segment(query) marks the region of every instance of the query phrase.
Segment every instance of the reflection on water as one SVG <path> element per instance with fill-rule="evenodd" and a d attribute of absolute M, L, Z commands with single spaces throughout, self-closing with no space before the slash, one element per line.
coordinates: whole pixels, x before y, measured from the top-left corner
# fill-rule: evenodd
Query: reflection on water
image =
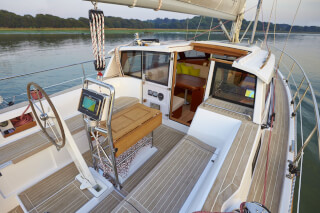
<path fill-rule="evenodd" d="M 32 72 L 36 71 L 75 63 L 84 61 L 93 60 L 91 41 L 90 35 L 86 32 L 74 34 L 73 33 L 65 34 L 45 34 L 41 33 L 27 34 L 0 34 L 0 78 L 8 76 Z M 298 60 L 307 72 L 316 93 L 318 102 L 320 101 L 320 84 L 318 70 L 320 66 L 320 60 L 317 58 L 320 54 L 320 35 L 308 34 L 291 34 L 286 51 Z M 83 71 L 81 66 L 74 67 L 61 69 L 57 71 L 49 72 L 0 82 L 0 95 L 10 101 L 12 96 L 16 96 L 16 102 L 26 101 L 26 84 L 31 81 L 38 83 L 43 87 L 83 76 Z M 320 196 L 320 163 L 317 154 L 317 145 L 314 139 L 306 150 L 304 163 L 301 204 L 301 212 L 311 212 L 318 208 L 317 202 Z M 196 34 L 176 33 L 141 33 L 140 38 L 158 38 L 161 42 L 168 41 L 184 40 L 187 38 L 191 38 Z M 107 52 L 117 45 L 129 43 L 134 39 L 132 34 L 123 33 L 121 34 L 106 34 L 106 45 L 105 47 Z M 307 97 L 307 102 L 302 105 L 304 112 L 305 119 L 303 123 L 303 128 L 310 132 L 314 124 L 313 108 L 311 102 L 311 98 Z M 52 88 L 45 89 L 50 94 L 62 90 L 81 83 L 80 78 L 78 80 Z M 286 39 L 287 34 L 276 34 L 276 41 L 275 46 L 282 49 Z M 83 65 L 86 75 L 95 74 L 92 63 Z M 224 34 L 218 33 L 212 33 L 209 39 L 220 40 L 225 40 Z M 197 40 L 207 40 L 209 35 L 205 34 L 197 38 Z M 270 34 L 268 39 L 271 45 L 273 42 L 273 35 Z M 263 35 L 259 34 L 256 37 L 263 39 Z"/>

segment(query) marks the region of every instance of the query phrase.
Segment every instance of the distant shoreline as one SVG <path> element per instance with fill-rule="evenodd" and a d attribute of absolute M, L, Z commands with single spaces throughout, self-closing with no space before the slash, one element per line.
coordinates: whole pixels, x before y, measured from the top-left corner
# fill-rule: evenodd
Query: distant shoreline
<path fill-rule="evenodd" d="M 3 33 L 7 34 L 19 32 L 24 32 L 28 33 L 33 32 L 49 32 L 54 33 L 55 31 L 60 33 L 63 32 L 70 32 L 82 34 L 85 33 L 90 33 L 90 29 L 88 28 L 6 28 L 0 27 L 0 34 Z M 152 29 L 144 29 L 124 28 L 105 28 L 105 33 L 107 34 L 120 33 L 128 33 L 143 32 L 147 33 L 160 32 L 194 32 L 198 31 L 195 29 L 189 29 L 188 31 L 185 29 L 156 29 L 158 28 Z M 295 32 L 293 33 L 300 34 L 319 34 L 319 32 Z M 206 29 L 199 29 L 198 32 L 205 32 L 208 30 Z M 223 32 L 220 30 L 214 30 L 211 32 Z M 275 33 L 288 33 L 284 31 L 283 31 L 279 31 Z M 269 34 L 273 34 L 273 32 L 269 32 Z M 259 32 L 263 32 L 261 31 L 256 31 Z M 250 31 L 247 32 L 250 33 Z M 240 31 L 243 32 L 245 31 Z"/>
<path fill-rule="evenodd" d="M 128 28 L 105 28 L 105 33 L 119 33 L 123 32 L 127 33 L 138 32 L 195 32 L 198 30 L 194 29 L 189 29 L 188 31 L 185 29 L 166 29 L 148 28 L 144 29 Z M 74 32 L 80 31 L 78 32 L 85 32 L 90 33 L 90 29 L 88 28 L 1 28 L 0 26 L 0 33 L 3 32 L 11 32 L 9 31 L 16 32 L 24 32 L 22 31 L 30 32 L 35 31 L 33 32 L 39 31 L 43 32 L 47 31 L 48 32 L 57 31 L 61 32 L 65 31 Z M 200 30 L 199 28 L 198 32 L 203 32 L 208 31 L 203 29 Z M 223 32 L 220 30 L 214 30 L 211 32 Z"/>

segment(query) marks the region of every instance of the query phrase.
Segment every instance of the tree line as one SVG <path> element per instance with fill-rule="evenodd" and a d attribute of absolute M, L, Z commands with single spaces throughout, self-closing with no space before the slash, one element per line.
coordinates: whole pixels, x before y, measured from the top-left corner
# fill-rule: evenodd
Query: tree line
<path fill-rule="evenodd" d="M 219 25 L 219 20 L 205 17 L 196 16 L 190 19 L 184 19 L 180 20 L 176 19 L 160 18 L 144 21 L 136 19 L 125 19 L 118 17 L 105 16 L 105 28 L 121 28 L 144 29 L 188 29 L 209 29 L 210 27 Z M 0 27 L 7 28 L 89 28 L 89 22 L 88 18 L 81 17 L 77 19 L 71 18 L 62 18 L 47 14 L 38 14 L 34 16 L 28 15 L 21 16 L 14 13 L 3 10 L 0 10 Z M 293 32 L 320 32 L 320 27 L 316 26 L 293 26 Z M 290 30 L 290 25 L 286 24 L 276 24 L 276 31 L 286 32 Z M 257 28 L 260 31 L 265 30 L 267 26 L 266 22 L 263 23 L 259 21 Z M 242 29 L 246 29 L 250 22 L 246 20 L 243 20 Z M 232 22 L 224 23 L 228 29 L 230 29 Z M 273 23 L 270 24 L 270 29 L 274 29 Z M 219 26 L 216 30 L 220 30 Z"/>

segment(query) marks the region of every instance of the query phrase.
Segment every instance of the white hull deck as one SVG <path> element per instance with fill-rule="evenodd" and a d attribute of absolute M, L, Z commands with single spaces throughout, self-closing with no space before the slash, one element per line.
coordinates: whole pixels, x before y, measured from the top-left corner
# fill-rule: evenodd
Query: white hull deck
<path fill-rule="evenodd" d="M 142 167 L 125 181 L 121 192 L 125 197 L 120 196 L 115 190 L 110 194 L 91 211 L 94 212 L 138 212 L 178 212 L 186 200 L 216 149 L 190 136 L 186 136 L 182 133 L 163 125 L 154 131 L 154 145 L 159 150 Z M 225 202 L 240 191 L 243 191 L 243 185 L 249 187 L 247 200 L 262 202 L 262 198 L 269 129 L 263 136 L 260 154 L 257 159 L 256 168 L 252 177 L 251 176 L 251 162 L 257 148 L 257 138 L 259 134 L 259 125 L 253 123 L 243 116 L 202 104 L 201 108 L 240 120 L 242 123 L 214 184 L 211 189 L 202 210 L 209 211 L 222 211 Z M 26 210 L 30 212 L 75 212 L 93 197 L 88 191 L 79 189 L 79 183 L 74 179 L 78 172 L 72 163 L 26 190 L 18 195 Z M 276 109 L 276 118 L 271 140 L 266 201 L 265 205 L 273 212 L 278 212 L 281 194 L 285 163 L 284 159 L 286 151 L 288 135 L 288 104 L 286 94 L 282 82 L 278 81 L 276 89 L 277 94 Z M 252 113 L 248 108 L 235 105 L 214 99 L 208 99 L 208 103 L 231 109 L 240 112 Z M 86 152 L 85 157 L 90 166 L 91 164 L 90 153 Z M 80 124 L 81 116 L 77 116 L 78 123 L 73 118 L 71 124 Z M 77 125 L 76 130 L 82 125 Z M 249 180 L 247 184 L 242 183 Z M 250 175 L 248 180 L 248 170 Z"/>

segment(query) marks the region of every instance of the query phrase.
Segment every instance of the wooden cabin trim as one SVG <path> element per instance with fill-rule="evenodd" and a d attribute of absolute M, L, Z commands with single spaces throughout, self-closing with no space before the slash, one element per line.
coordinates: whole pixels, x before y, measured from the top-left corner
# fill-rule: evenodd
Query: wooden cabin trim
<path fill-rule="evenodd" d="M 231 56 L 236 57 L 241 57 L 247 55 L 249 52 L 245 50 L 238 49 L 224 46 L 220 46 L 216 45 L 199 43 L 192 43 L 191 45 L 193 46 L 194 50 L 207 53 L 214 54 Z"/>
<path fill-rule="evenodd" d="M 230 61 L 221 59 L 214 58 L 210 58 L 211 61 L 219 62 L 220 63 L 231 64 L 232 66 L 233 62 L 234 61 Z"/>
<path fill-rule="evenodd" d="M 176 75 L 177 63 L 177 59 L 178 53 L 176 52 L 174 52 L 174 62 L 172 75 L 172 79 L 171 92 L 170 105 L 169 118 L 171 119 L 173 118 L 172 115 L 173 98 L 174 94 L 174 88 L 176 87 L 174 87 L 176 79 Z"/>

